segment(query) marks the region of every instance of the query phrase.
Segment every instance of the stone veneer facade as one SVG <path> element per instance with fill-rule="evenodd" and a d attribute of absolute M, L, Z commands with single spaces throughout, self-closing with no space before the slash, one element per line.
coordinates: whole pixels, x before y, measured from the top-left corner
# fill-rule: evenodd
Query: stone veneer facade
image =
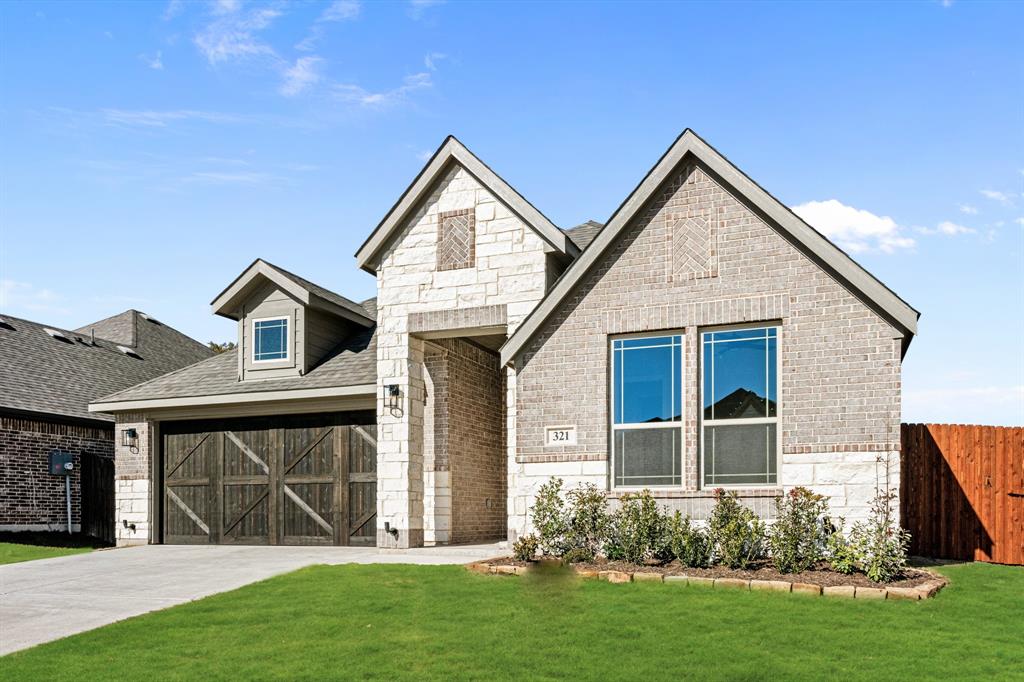
<path fill-rule="evenodd" d="M 778 323 L 780 336 L 779 419 L 782 452 L 778 487 L 739 489 L 742 499 L 763 517 L 771 517 L 774 498 L 784 489 L 801 484 L 829 497 L 832 511 L 850 520 L 865 517 L 878 483 L 888 477 L 897 486 L 899 459 L 901 334 L 723 188 L 704 168 L 692 165 L 681 169 L 624 232 L 516 358 L 516 448 L 510 455 L 510 537 L 531 528 L 528 510 L 537 488 L 551 476 L 562 476 L 570 486 L 587 481 L 609 489 L 609 337 L 618 334 L 670 330 L 684 334 L 684 478 L 682 487 L 653 491 L 665 504 L 704 519 L 713 500 L 699 482 L 699 332 L 710 326 L 758 322 Z M 545 425 L 575 424 L 578 433 L 576 446 L 544 447 Z M 680 258 L 679 231 L 698 248 Z"/>
<path fill-rule="evenodd" d="M 492 486 L 490 474 L 480 474 L 489 482 L 479 494 L 467 490 L 466 513 L 462 516 L 452 494 L 460 485 L 459 472 L 439 470 L 437 444 L 426 446 L 427 435 L 436 425 L 436 414 L 427 415 L 428 385 L 436 381 L 425 368 L 429 366 L 438 371 L 437 344 L 410 332 L 410 317 L 416 314 L 421 323 L 426 312 L 450 318 L 448 311 L 487 307 L 485 317 L 493 317 L 495 307 L 504 308 L 504 319 L 510 333 L 544 296 L 549 276 L 545 242 L 460 165 L 453 165 L 438 182 L 430 195 L 399 230 L 378 266 L 378 441 L 378 546 L 417 546 L 426 542 L 483 539 L 485 535 L 500 537 L 503 531 L 492 532 L 491 516 L 501 516 L 492 506 L 504 502 L 504 491 Z M 475 241 L 471 266 L 452 268 L 453 261 L 443 255 L 438 269 L 439 220 L 472 209 Z M 477 448 L 474 442 L 485 442 L 489 453 L 494 442 L 492 423 L 501 420 L 501 400 L 489 405 L 494 416 L 482 422 L 483 434 L 472 435 L 468 430 L 450 443 L 449 458 L 485 456 L 454 452 L 453 447 Z M 503 381 L 496 357 L 490 362 L 499 376 L 476 389 L 478 399 L 500 392 Z M 385 386 L 399 386 L 399 405 L 394 409 L 385 395 Z M 398 538 L 391 537 L 383 529 L 385 521 L 400 530 Z M 461 404 L 472 407 L 474 396 L 466 392 Z M 499 450 L 509 439 L 507 435 L 497 441 Z M 489 472 L 495 465 L 476 461 Z M 467 477 L 462 485 L 473 485 L 472 477 Z M 462 390 L 454 383 L 451 391 Z"/>
<path fill-rule="evenodd" d="M 156 443 L 157 431 L 153 423 L 136 414 L 124 413 L 118 415 L 115 444 L 115 530 L 117 547 L 149 543 L 152 518 L 151 509 L 151 456 Z M 122 444 L 121 434 L 124 429 L 135 428 L 138 436 L 136 446 L 127 446 Z M 135 528 L 126 528 L 124 523 L 134 524 Z"/>

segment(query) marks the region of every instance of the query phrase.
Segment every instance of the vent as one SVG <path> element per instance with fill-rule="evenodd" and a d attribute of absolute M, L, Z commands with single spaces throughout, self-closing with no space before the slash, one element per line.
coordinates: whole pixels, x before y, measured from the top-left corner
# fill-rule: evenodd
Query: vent
<path fill-rule="evenodd" d="M 129 347 L 121 345 L 117 345 L 117 349 L 124 354 L 133 357 L 141 359 L 141 358 L 135 350 Z"/>
<path fill-rule="evenodd" d="M 73 343 L 73 341 L 69 338 L 62 332 L 58 330 L 51 328 L 44 328 L 45 332 L 52 337 L 67 343 Z"/>
<path fill-rule="evenodd" d="M 160 321 L 145 313 L 139 311 L 139 316 L 146 320 L 150 322 L 159 325 L 163 325 Z"/>

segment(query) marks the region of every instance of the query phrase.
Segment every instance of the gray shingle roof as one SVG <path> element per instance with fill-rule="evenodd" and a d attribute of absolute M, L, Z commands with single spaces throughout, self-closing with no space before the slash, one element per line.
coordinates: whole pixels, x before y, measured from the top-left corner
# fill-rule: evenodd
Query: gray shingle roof
<path fill-rule="evenodd" d="M 348 310 L 363 315 L 367 314 L 366 307 L 354 302 L 347 298 L 316 284 L 267 261 L 263 260 L 265 264 L 273 268 L 289 279 L 317 296 Z M 376 299 L 372 299 L 374 302 L 374 312 Z M 370 317 L 375 320 L 375 314 Z"/>
<path fill-rule="evenodd" d="M 572 228 L 566 228 L 563 230 L 580 249 L 584 251 L 604 225 L 592 220 L 586 222 Z"/>
<path fill-rule="evenodd" d="M 338 344 L 318 365 L 302 376 L 286 378 L 244 382 L 238 380 L 237 350 L 228 351 L 209 359 L 102 398 L 93 402 L 113 402 L 208 396 L 242 393 L 252 393 L 363 385 L 376 383 L 376 326 L 361 331 Z M 374 316 L 376 312 L 376 299 L 371 299 L 358 305 Z"/>
<path fill-rule="evenodd" d="M 49 326 L 5 315 L 6 324 L 0 324 L 0 408 L 77 418 L 111 421 L 111 416 L 87 412 L 88 403 L 103 395 L 123 389 L 209 357 L 213 353 L 206 346 L 165 325 L 145 317 L 137 311 L 129 310 L 121 314 L 81 328 L 76 332 L 60 330 L 67 340 L 56 339 L 43 330 Z M 119 345 L 132 347 L 133 354 L 129 355 L 118 349 Z M 89 329 L 95 329 L 95 345 L 90 343 Z"/>

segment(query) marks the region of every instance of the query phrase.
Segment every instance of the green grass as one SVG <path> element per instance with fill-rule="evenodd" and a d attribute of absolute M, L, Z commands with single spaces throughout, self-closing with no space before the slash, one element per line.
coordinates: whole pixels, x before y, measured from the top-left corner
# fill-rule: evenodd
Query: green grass
<path fill-rule="evenodd" d="M 421 679 L 842 679 L 1024 679 L 1024 568 L 976 564 L 943 567 L 952 582 L 937 598 L 921 603 L 842 600 L 654 584 L 614 585 L 576 580 L 479 576 L 458 567 L 368 566 L 313 567 L 206 599 L 115 624 L 0 659 L 0 679 L 96 680 L 101 679 L 327 679 L 332 678 Z"/>
<path fill-rule="evenodd" d="M 7 564 L 83 553 L 92 551 L 92 547 L 75 547 L 45 546 L 6 542 L 0 542 L 0 564 Z"/>

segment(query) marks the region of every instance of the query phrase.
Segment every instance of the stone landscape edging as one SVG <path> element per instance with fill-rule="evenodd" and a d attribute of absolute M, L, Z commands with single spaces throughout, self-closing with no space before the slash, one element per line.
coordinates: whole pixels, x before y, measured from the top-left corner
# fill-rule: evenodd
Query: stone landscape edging
<path fill-rule="evenodd" d="M 777 580 L 751 580 L 740 578 L 712 578 L 699 576 L 677 575 L 665 575 L 655 572 L 642 570 L 631 572 L 612 570 L 600 571 L 588 568 L 572 567 L 577 576 L 584 579 L 596 579 L 615 584 L 634 582 L 659 582 L 682 586 L 689 585 L 746 591 L 768 591 L 819 596 L 879 600 L 905 600 L 918 601 L 934 597 L 948 582 L 946 578 L 926 569 L 919 569 L 933 576 L 929 581 L 913 587 L 867 587 L 850 585 L 820 586 L 815 584 Z M 466 566 L 469 571 L 484 574 L 509 575 L 524 575 L 534 570 L 533 565 L 523 566 L 472 562 Z"/>

